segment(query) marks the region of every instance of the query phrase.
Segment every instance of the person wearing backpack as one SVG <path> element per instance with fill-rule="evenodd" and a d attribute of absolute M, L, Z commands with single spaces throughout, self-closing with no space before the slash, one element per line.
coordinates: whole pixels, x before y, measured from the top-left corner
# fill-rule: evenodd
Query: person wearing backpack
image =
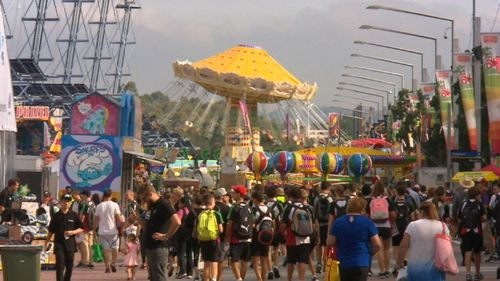
<path fill-rule="evenodd" d="M 272 253 L 271 255 L 272 259 L 268 259 L 268 267 L 269 271 L 267 279 L 270 280 L 280 278 L 280 274 L 278 266 L 279 264 L 278 258 L 279 254 L 279 248 L 282 234 L 280 234 L 279 227 L 281 224 L 281 219 L 283 212 L 283 206 L 281 202 L 277 198 L 277 187 L 273 186 L 268 186 L 265 191 L 267 199 L 266 205 L 272 212 L 275 227 L 274 232 L 274 237 L 273 241 L 271 245 Z"/>
<path fill-rule="evenodd" d="M 269 271 L 270 258 L 269 255 L 269 249 L 274 240 L 274 227 L 275 229 L 273 214 L 272 210 L 265 204 L 263 192 L 254 191 L 251 196 L 253 204 L 252 211 L 254 218 L 255 225 L 253 229 L 252 248 L 251 247 L 252 259 L 252 264 L 258 281 L 262 281 L 266 279 L 266 275 Z"/>
<path fill-rule="evenodd" d="M 314 224 L 314 219 L 310 209 L 305 206 L 303 202 L 302 193 L 300 188 L 290 188 L 288 194 L 288 195 L 292 203 L 285 208 L 283 215 L 281 228 L 286 232 L 286 238 L 287 254 L 286 258 L 287 264 L 287 277 L 288 281 L 292 281 L 295 265 L 297 265 L 298 271 L 299 281 L 305 281 L 305 275 L 306 267 L 309 263 L 309 259 L 311 250 L 311 236 L 315 233 Z"/>
<path fill-rule="evenodd" d="M 373 188 L 372 196 L 369 207 L 369 216 L 376 226 L 383 245 L 382 250 L 377 253 L 377 258 L 380 269 L 379 278 L 389 278 L 390 251 L 390 247 L 392 235 L 391 221 L 394 221 L 396 216 L 394 203 L 385 194 L 385 184 L 381 181 L 377 181 Z"/>
<path fill-rule="evenodd" d="M 200 246 L 200 250 L 203 261 L 204 261 L 203 280 L 210 281 L 217 281 L 218 272 L 218 259 L 217 254 L 220 241 L 220 235 L 223 231 L 223 219 L 221 214 L 214 209 L 216 205 L 214 195 L 208 193 L 203 195 L 203 198 L 206 209 L 199 214 L 197 218 L 196 230 L 198 235 L 198 239 Z"/>
<path fill-rule="evenodd" d="M 229 213 L 227 220 L 228 220 L 226 241 L 230 243 L 229 255 L 230 257 L 232 270 L 236 281 L 240 281 L 244 280 L 248 269 L 248 264 L 251 260 L 251 240 L 253 232 L 253 228 L 254 222 L 251 207 L 244 199 L 248 193 L 246 187 L 241 185 L 237 185 L 232 187 L 231 193 L 234 203 Z"/>
<path fill-rule="evenodd" d="M 483 205 L 479 199 L 480 191 L 476 186 L 472 186 L 468 191 L 468 198 L 464 201 L 459 210 L 458 216 L 460 228 L 459 232 L 462 240 L 461 244 L 461 248 L 465 253 L 466 280 L 471 281 L 482 280 L 484 276 L 480 273 L 481 259 L 481 253 L 483 246 L 483 241 L 482 224 L 485 220 L 485 211 Z M 471 272 L 471 265 L 472 255 L 474 255 L 475 271 L 474 280 Z M 472 180 L 470 184 L 471 185 L 475 184 Z"/>
<path fill-rule="evenodd" d="M 179 268 L 179 272 L 175 277 L 179 279 L 193 275 L 193 271 L 192 243 L 190 243 L 190 238 L 193 231 L 193 226 L 187 222 L 193 219 L 190 217 L 193 216 L 190 206 L 189 197 L 182 197 L 178 202 L 178 207 L 177 214 L 181 220 L 181 225 L 177 232 L 175 236 L 177 240 L 176 246 L 176 250 L 178 259 Z"/>
<path fill-rule="evenodd" d="M 495 239 L 496 257 L 497 259 L 500 258 L 500 235 L 499 237 L 500 231 L 500 181 L 497 181 L 493 183 L 493 194 L 490 201 L 490 208 L 491 212 L 490 212 L 492 227 L 492 233 Z"/>
<path fill-rule="evenodd" d="M 317 262 L 316 269 L 316 273 L 319 274 L 323 271 L 323 267 L 326 263 L 327 258 L 326 251 L 326 241 L 328 233 L 330 205 L 334 202 L 330 192 L 331 184 L 326 181 L 322 181 L 320 187 L 320 191 L 319 195 L 315 198 L 313 206 L 316 213 L 318 219 L 320 240 L 316 248 L 316 258 Z"/>
<path fill-rule="evenodd" d="M 414 212 L 415 210 L 414 205 L 410 203 L 412 199 L 406 194 L 406 188 L 403 186 L 397 186 L 396 189 L 396 197 L 394 197 L 393 201 L 395 205 L 396 217 L 394 223 L 397 229 L 398 234 L 392 237 L 392 241 L 394 260 L 396 262 L 398 257 L 399 249 L 400 244 L 404 236 L 405 231 L 410 222 L 415 220 Z M 397 276 L 398 270 L 396 265 L 393 271 L 393 276 Z"/>
<path fill-rule="evenodd" d="M 225 261 L 227 260 L 229 252 L 229 244 L 224 241 L 226 241 L 225 236 L 226 238 L 227 226 L 227 219 L 224 219 L 223 224 L 223 231 L 220 235 L 221 244 L 219 242 L 218 252 L 217 257 L 218 255 L 218 272 L 217 281 L 221 281 L 223 272 L 225 267 Z M 230 199 L 230 195 L 225 188 L 218 188 L 214 193 L 216 204 L 215 210 L 216 210 L 221 214 L 223 218 L 227 218 L 231 208 L 231 204 L 229 203 Z"/>

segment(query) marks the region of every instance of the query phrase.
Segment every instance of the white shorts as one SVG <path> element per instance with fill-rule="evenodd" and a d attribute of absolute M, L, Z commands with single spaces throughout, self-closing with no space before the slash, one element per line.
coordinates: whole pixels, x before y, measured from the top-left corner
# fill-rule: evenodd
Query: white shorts
<path fill-rule="evenodd" d="M 116 233 L 115 235 L 99 235 L 99 242 L 103 248 L 104 249 L 108 249 L 118 250 L 119 248 L 119 237 Z"/>

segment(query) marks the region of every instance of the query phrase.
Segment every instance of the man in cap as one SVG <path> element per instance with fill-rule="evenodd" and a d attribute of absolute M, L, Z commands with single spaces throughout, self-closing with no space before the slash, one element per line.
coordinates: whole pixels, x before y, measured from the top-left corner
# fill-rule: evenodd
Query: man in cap
<path fill-rule="evenodd" d="M 56 281 L 70 281 L 72 274 L 74 261 L 74 257 L 77 247 L 75 237 L 77 235 L 83 231 L 83 225 L 77 213 L 70 210 L 70 207 L 72 198 L 70 194 L 66 194 L 61 198 L 60 205 L 60 209 L 52 218 L 48 228 L 49 232 L 45 242 L 44 249 L 47 249 L 47 246 L 52 237 L 55 236 L 54 241 L 54 251 L 56 258 Z"/>
<path fill-rule="evenodd" d="M 215 210 L 219 212 L 222 216 L 223 220 L 223 231 L 220 235 L 220 239 L 224 242 L 219 243 L 218 250 L 218 273 L 217 280 L 219 281 L 221 280 L 224 268 L 224 262 L 227 258 L 229 250 L 229 244 L 225 242 L 225 238 L 227 233 L 227 218 L 232 206 L 229 202 L 230 198 L 230 194 L 226 190 L 225 188 L 217 188 L 214 193 L 216 202 Z"/>
<path fill-rule="evenodd" d="M 236 281 L 240 281 L 244 280 L 246 275 L 248 262 L 251 261 L 251 242 L 253 227 L 253 217 L 251 208 L 245 199 L 248 194 L 246 186 L 238 185 L 232 187 L 231 193 L 234 203 L 227 218 L 228 222 L 225 241 L 230 243 L 229 255 L 234 276 Z"/>

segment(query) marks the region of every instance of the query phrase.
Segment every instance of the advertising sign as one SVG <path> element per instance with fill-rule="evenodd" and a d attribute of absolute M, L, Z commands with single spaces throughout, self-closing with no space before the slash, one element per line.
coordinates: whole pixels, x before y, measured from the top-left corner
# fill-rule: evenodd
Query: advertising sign
<path fill-rule="evenodd" d="M 459 54 L 454 54 L 454 72 L 457 74 L 460 87 L 461 96 L 467 127 L 469 139 L 470 147 L 473 151 L 477 149 L 476 122 L 475 111 L 475 107 L 474 92 L 472 74 L 472 55 L 467 53 L 463 53 Z"/>
<path fill-rule="evenodd" d="M 118 136 L 120 132 L 120 106 L 114 102 L 101 95 L 96 93 L 87 96 L 76 102 L 72 106 L 71 129 L 71 134 L 92 135 L 99 135 Z"/>

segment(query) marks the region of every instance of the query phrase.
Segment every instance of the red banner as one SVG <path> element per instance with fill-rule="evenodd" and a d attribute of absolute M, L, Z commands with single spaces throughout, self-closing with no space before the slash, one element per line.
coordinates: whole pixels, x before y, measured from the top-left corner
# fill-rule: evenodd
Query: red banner
<path fill-rule="evenodd" d="M 16 106 L 15 108 L 16 116 L 16 120 L 33 120 L 48 121 L 48 120 L 50 116 L 50 110 L 48 106 Z"/>

